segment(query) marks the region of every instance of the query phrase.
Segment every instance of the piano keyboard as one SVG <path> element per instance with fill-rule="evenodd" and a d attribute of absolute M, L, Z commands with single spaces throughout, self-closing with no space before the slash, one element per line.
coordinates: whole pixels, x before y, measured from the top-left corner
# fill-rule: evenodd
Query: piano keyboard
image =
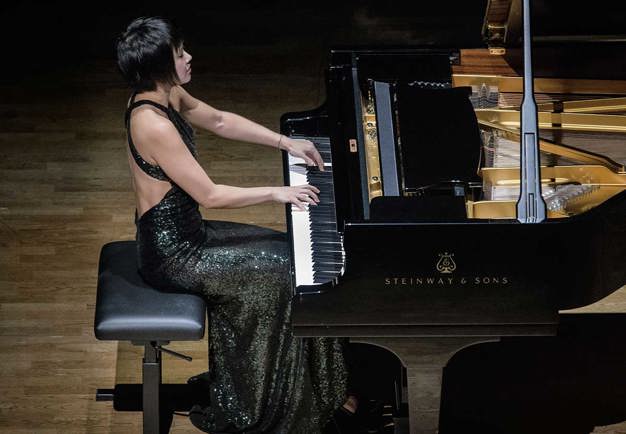
<path fill-rule="evenodd" d="M 344 255 L 341 237 L 337 230 L 333 184 L 331 153 L 329 137 L 316 137 L 290 136 L 295 139 L 306 139 L 312 141 L 318 150 L 324 161 L 324 171 L 320 171 L 316 166 L 307 166 L 303 159 L 288 156 L 289 174 L 289 186 L 308 184 L 316 187 L 321 191 L 318 195 L 320 200 L 317 206 L 306 204 L 305 211 L 298 209 L 295 205 L 291 205 L 290 219 L 292 231 L 291 236 L 296 287 L 303 285 L 314 285 L 326 283 L 332 280 L 343 272 L 344 262 Z"/>

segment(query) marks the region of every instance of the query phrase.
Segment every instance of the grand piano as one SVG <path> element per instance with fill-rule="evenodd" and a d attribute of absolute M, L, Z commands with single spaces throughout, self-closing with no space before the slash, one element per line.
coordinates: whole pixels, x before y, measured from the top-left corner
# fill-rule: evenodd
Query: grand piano
<path fill-rule="evenodd" d="M 577 346 L 574 331 L 586 342 L 598 341 L 597 334 L 618 334 L 610 328 L 626 324 L 620 316 L 569 315 L 562 312 L 597 302 L 626 285 L 626 115 L 626 68 L 609 40 L 598 39 L 587 45 L 578 39 L 538 38 L 533 47 L 536 74 L 532 75 L 529 0 L 488 1 L 483 32 L 487 49 L 438 48 L 332 49 L 326 77 L 327 101 L 318 109 L 286 114 L 281 119 L 281 132 L 287 136 L 312 140 L 326 163 L 323 172 L 283 153 L 285 185 L 313 184 L 321 190 L 319 204 L 303 211 L 287 206 L 287 224 L 292 246 L 293 330 L 297 336 L 338 336 L 384 348 L 396 355 L 403 366 L 409 433 L 472 432 L 451 415 L 463 388 L 443 380 L 447 364 L 487 349 L 521 359 L 519 351 L 569 354 L 578 353 L 561 340 Z M 457 362 L 449 377 L 460 379 L 473 375 L 487 358 L 484 353 L 462 370 Z M 521 420 L 503 429 L 495 417 L 492 432 L 530 432 Z M 574 417 L 576 428 L 565 432 L 591 432 Z M 570 66 L 585 55 L 587 62 L 578 68 Z M 615 399 L 626 399 L 624 393 L 614 392 Z M 623 376 L 614 380 L 626 386 Z"/>

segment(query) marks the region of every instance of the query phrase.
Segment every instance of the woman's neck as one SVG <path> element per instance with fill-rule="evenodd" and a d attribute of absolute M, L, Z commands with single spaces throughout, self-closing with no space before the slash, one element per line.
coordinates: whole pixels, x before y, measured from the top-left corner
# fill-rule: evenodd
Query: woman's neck
<path fill-rule="evenodd" d="M 171 86 L 165 86 L 158 83 L 156 90 L 150 91 L 139 92 L 136 96 L 135 100 L 144 99 L 148 99 L 156 102 L 162 105 L 167 107 L 169 104 L 169 99 L 171 90 Z"/>

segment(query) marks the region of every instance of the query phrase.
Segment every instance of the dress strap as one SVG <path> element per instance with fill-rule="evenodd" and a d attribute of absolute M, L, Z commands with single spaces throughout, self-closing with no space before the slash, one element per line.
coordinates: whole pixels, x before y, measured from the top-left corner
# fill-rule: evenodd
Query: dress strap
<path fill-rule="evenodd" d="M 156 179 L 164 181 L 170 181 L 170 180 L 165 173 L 158 165 L 154 165 L 149 163 L 143 159 L 135 147 L 131 137 L 130 128 L 130 115 L 133 109 L 141 105 L 148 104 L 160 109 L 165 112 L 170 120 L 170 111 L 165 106 L 150 100 L 133 101 L 126 111 L 125 119 L 125 123 L 127 131 L 128 142 L 131 153 L 138 166 L 148 175 Z M 135 95 L 131 98 L 134 100 Z"/>
<path fill-rule="evenodd" d="M 125 123 L 128 124 L 132 110 L 137 107 L 146 104 L 151 105 L 165 112 L 169 119 L 170 116 L 170 111 L 169 107 L 166 107 L 161 104 L 151 100 L 147 100 L 143 99 L 145 100 L 134 101 L 129 105 L 126 111 L 125 118 Z M 134 100 L 134 95 L 133 98 Z"/>

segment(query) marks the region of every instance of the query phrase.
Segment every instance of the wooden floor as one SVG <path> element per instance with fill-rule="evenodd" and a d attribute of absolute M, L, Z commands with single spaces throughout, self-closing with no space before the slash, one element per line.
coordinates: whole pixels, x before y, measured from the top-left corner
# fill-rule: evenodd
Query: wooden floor
<path fill-rule="evenodd" d="M 93 334 L 97 262 L 100 246 L 111 240 L 134 239 L 133 202 L 126 158 L 122 111 L 129 93 L 121 83 L 112 63 L 92 62 L 65 73 L 32 79 L 17 86 L 1 86 L 0 108 L 0 345 L 3 353 L 0 363 L 0 433 L 140 433 L 141 419 L 140 413 L 115 413 L 108 402 L 95 402 L 95 389 L 112 387 L 116 382 L 140 382 L 141 351 L 126 343 L 96 341 Z M 319 53 L 303 53 L 293 46 L 276 49 L 227 47 L 208 56 L 194 53 L 194 75 L 189 92 L 219 108 L 238 113 L 276 130 L 281 113 L 312 108 L 322 101 Z M 216 182 L 242 186 L 282 184 L 280 152 L 272 148 L 226 141 L 198 131 L 197 141 L 202 165 Z M 171 345 L 173 349 L 195 357 L 191 363 L 165 355 L 164 382 L 182 382 L 207 368 L 207 341 Z M 239 221 L 284 230 L 283 206 L 270 204 L 237 210 L 215 210 L 203 213 L 206 218 Z M 626 312 L 626 298 L 623 291 L 586 310 Z M 175 415 L 173 433 L 198 432 L 184 417 Z M 600 432 L 626 433 L 626 424 L 596 430 Z"/>
<path fill-rule="evenodd" d="M 0 363 L 0 433 L 139 433 L 142 419 L 139 413 L 114 413 L 109 402 L 95 402 L 95 388 L 110 388 L 114 383 L 140 382 L 141 351 L 129 344 L 97 341 L 93 334 L 98 250 L 108 241 L 134 238 L 134 204 L 126 158 L 123 113 L 129 91 L 123 86 L 113 65 L 95 61 L 67 74 L 30 80 L 18 86 L 2 86 L 0 105 L 0 340 L 3 354 Z M 201 62 L 201 55 L 194 52 L 194 78 L 187 88 L 192 94 L 221 109 L 236 112 L 277 131 L 281 113 L 314 108 L 321 97 L 318 91 L 318 61 L 292 55 L 288 46 L 283 53 L 273 48 L 272 57 L 283 67 L 269 69 L 262 50 L 255 46 L 246 52 L 227 47 Z M 215 182 L 239 186 L 282 185 L 281 152 L 273 148 L 218 139 L 202 131 L 196 131 L 200 162 Z M 172 344 L 171 348 L 193 356 L 191 363 L 164 355 L 164 382 L 183 383 L 191 376 L 207 369 L 207 341 Z M 205 218 L 237 221 L 285 230 L 284 207 L 275 203 L 235 210 L 214 210 L 204 213 Z M 173 433 L 198 432 L 183 416 L 175 416 Z M 288 56 L 299 62 L 291 66 L 284 60 Z M 212 63 L 210 74 L 206 63 Z"/>

